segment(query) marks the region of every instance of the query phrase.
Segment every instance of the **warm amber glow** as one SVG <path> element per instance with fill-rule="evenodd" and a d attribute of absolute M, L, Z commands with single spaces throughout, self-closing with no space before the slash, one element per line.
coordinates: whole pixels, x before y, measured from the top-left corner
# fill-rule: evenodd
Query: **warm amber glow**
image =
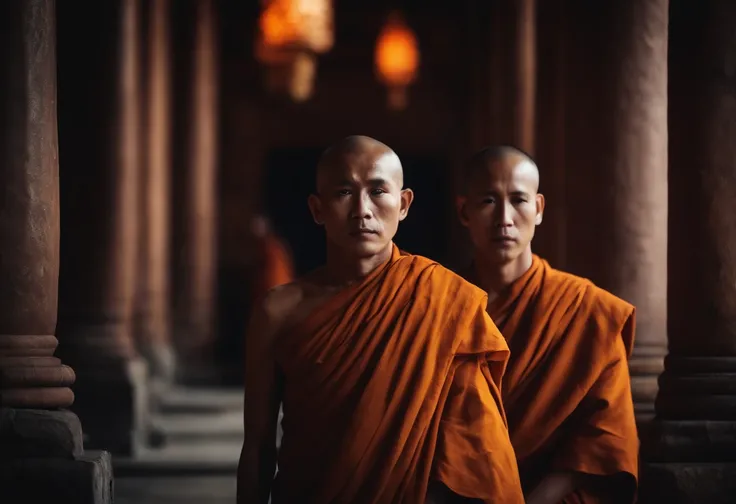
<path fill-rule="evenodd" d="M 419 52 L 415 35 L 412 31 L 403 21 L 400 15 L 394 13 L 389 18 L 378 38 L 375 57 L 377 70 L 382 81 L 390 87 L 406 87 L 415 80 L 419 64 Z"/>
<path fill-rule="evenodd" d="M 266 65 L 266 79 L 268 88 L 277 94 L 285 92 L 298 102 L 304 101 L 310 97 L 313 91 L 317 60 L 315 54 L 323 53 L 331 49 L 334 41 L 332 0 L 263 0 L 263 9 L 259 22 L 259 31 L 256 46 L 256 58 Z"/>
<path fill-rule="evenodd" d="M 271 48 L 288 48 L 305 49 L 320 53 L 327 51 L 333 46 L 333 35 L 332 6 L 330 0 L 266 0 L 264 4 L 263 12 L 259 21 L 260 31 L 260 43 Z"/>

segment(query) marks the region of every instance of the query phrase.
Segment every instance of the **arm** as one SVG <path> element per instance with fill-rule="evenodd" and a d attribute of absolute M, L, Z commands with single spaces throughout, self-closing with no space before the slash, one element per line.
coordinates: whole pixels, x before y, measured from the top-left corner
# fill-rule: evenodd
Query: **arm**
<path fill-rule="evenodd" d="M 430 482 L 424 504 L 444 504 L 447 502 L 448 494 L 449 490 L 441 483 L 434 481 L 430 481 Z"/>
<path fill-rule="evenodd" d="M 584 477 L 581 473 L 571 472 L 554 472 L 547 475 L 534 489 L 528 496 L 526 500 L 527 504 L 558 504 L 566 497 L 582 486 L 582 481 Z"/>
<path fill-rule="evenodd" d="M 516 458 L 509 436 L 501 391 L 502 381 L 509 355 L 508 345 L 486 312 L 484 298 L 472 309 L 464 309 L 465 324 L 459 324 L 458 329 L 467 331 L 470 336 L 463 338 L 452 356 L 452 363 L 447 376 L 451 381 L 441 412 L 440 426 L 442 442 L 437 444 L 434 455 L 432 478 L 450 489 L 446 502 L 455 502 L 459 496 L 486 502 L 499 502 L 519 504 L 524 502 Z"/>
<path fill-rule="evenodd" d="M 570 425 L 570 434 L 557 453 L 550 472 L 531 493 L 527 502 L 532 504 L 557 503 L 574 491 L 579 490 L 597 495 L 608 495 L 621 493 L 622 497 L 616 502 L 631 502 L 635 493 L 638 455 L 638 440 L 631 391 L 626 350 L 622 338 L 617 338 L 611 356 L 611 361 L 604 369 L 575 412 L 576 419 Z"/>
<path fill-rule="evenodd" d="M 272 342 L 275 331 L 275 325 L 265 305 L 256 308 L 252 316 L 246 336 L 246 362 L 244 428 L 245 438 L 238 469 L 237 484 L 237 504 L 264 504 L 268 502 L 276 464 L 276 432 L 278 413 L 281 397 L 280 379 L 274 359 Z"/>

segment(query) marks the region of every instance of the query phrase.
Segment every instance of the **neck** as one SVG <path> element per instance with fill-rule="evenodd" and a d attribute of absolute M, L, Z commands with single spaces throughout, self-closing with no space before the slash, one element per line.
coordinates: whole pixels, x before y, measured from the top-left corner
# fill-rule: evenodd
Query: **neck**
<path fill-rule="evenodd" d="M 378 253 L 367 257 L 359 257 L 346 255 L 344 251 L 339 249 L 328 242 L 327 249 L 327 258 L 325 271 L 328 281 L 335 284 L 349 284 L 360 280 L 388 261 L 391 257 L 393 248 L 393 243 L 389 242 L 385 248 Z"/>
<path fill-rule="evenodd" d="M 505 263 L 494 262 L 489 260 L 476 250 L 475 255 L 475 264 L 476 274 L 481 288 L 487 292 L 489 296 L 489 301 L 495 299 L 498 295 L 503 290 L 529 270 L 532 264 L 532 255 L 531 246 L 528 246 L 521 255 L 512 261 Z"/>

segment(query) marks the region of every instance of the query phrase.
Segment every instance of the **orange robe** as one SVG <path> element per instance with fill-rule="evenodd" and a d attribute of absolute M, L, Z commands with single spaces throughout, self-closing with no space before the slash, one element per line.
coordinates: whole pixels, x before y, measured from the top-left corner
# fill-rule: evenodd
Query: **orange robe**
<path fill-rule="evenodd" d="M 292 259 L 290 254 L 283 242 L 274 233 L 269 233 L 260 240 L 258 253 L 257 270 L 254 276 L 252 297 L 255 299 L 261 299 L 271 288 L 292 282 L 294 279 L 294 268 Z"/>
<path fill-rule="evenodd" d="M 487 307 L 489 313 L 509 344 L 511 356 L 504 379 L 503 398 L 512 442 L 517 456 L 522 483 L 526 491 L 531 490 L 544 475 L 552 471 L 576 471 L 593 475 L 622 477 L 624 485 L 614 484 L 616 491 L 624 494 L 622 502 L 634 500 L 638 474 L 638 442 L 627 362 L 634 344 L 635 310 L 633 306 L 582 278 L 551 268 L 548 263 L 535 255 L 530 269 Z M 591 492 L 577 491 L 564 502 L 603 502 Z"/>
<path fill-rule="evenodd" d="M 273 504 L 309 503 L 320 504 L 396 503 L 423 504 L 429 480 L 441 481 L 457 494 L 480 499 L 486 503 L 524 503 L 515 458 L 509 439 L 499 389 L 508 356 L 508 346 L 485 311 L 487 295 L 447 269 L 423 257 L 403 254 L 395 247 L 391 259 L 358 284 L 334 296 L 295 329 L 280 336 L 276 346 L 277 362 L 284 377 L 283 437 L 272 494 Z"/>

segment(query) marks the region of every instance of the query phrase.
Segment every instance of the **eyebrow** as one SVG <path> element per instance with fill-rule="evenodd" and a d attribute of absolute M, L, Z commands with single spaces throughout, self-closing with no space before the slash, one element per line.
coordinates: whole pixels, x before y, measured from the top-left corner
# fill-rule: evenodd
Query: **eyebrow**
<path fill-rule="evenodd" d="M 530 197 L 530 194 L 525 191 L 518 190 L 514 191 L 511 191 L 510 194 L 512 196 L 521 196 Z M 493 191 L 486 191 L 481 193 L 481 196 L 499 196 L 499 191 L 495 191 L 491 190 Z"/>
<path fill-rule="evenodd" d="M 382 178 L 373 178 L 368 180 L 368 183 L 373 186 L 387 185 L 389 182 L 386 180 Z"/>
<path fill-rule="evenodd" d="M 368 185 L 373 186 L 388 185 L 388 180 L 381 178 L 373 178 L 368 180 L 367 181 Z M 347 179 L 343 179 L 338 182 L 337 186 L 351 186 L 355 184 L 355 182 Z"/>

